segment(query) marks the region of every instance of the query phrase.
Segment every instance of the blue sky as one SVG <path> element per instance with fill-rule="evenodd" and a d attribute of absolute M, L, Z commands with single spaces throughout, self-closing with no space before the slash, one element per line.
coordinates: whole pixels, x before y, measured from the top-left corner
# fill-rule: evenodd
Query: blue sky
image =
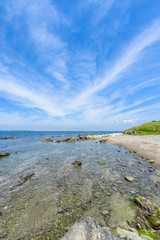
<path fill-rule="evenodd" d="M 6 0 L 0 2 L 0 130 L 30 129 L 37 130 L 120 130 L 149 121 L 160 120 L 160 0 L 80 0 L 44 0 Z"/>

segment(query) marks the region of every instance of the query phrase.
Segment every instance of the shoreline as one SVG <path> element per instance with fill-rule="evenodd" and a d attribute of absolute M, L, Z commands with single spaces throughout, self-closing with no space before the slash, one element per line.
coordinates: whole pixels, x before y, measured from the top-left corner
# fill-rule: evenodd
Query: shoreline
<path fill-rule="evenodd" d="M 124 134 L 120 133 L 114 133 L 116 134 L 101 135 L 95 136 L 95 140 L 106 140 L 107 143 L 119 146 L 120 147 L 124 148 L 132 152 L 132 154 L 135 150 L 135 153 L 146 159 L 148 161 L 152 161 L 153 165 L 159 169 L 160 169 L 160 135 L 143 135 L 141 136 Z"/>

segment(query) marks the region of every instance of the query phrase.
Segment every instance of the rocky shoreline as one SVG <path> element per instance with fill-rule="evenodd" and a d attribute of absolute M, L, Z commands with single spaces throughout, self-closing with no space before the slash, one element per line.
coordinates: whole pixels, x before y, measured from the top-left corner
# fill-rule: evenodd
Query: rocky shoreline
<path fill-rule="evenodd" d="M 140 141 L 136 143 L 136 136 L 120 134 L 95 134 L 79 135 L 78 137 L 58 136 L 49 135 L 50 137 L 37 138 L 36 146 L 39 146 L 41 153 L 37 159 L 37 169 L 34 165 L 26 171 L 21 171 L 10 188 L 12 195 L 16 197 L 17 201 L 14 200 L 11 206 L 10 198 L 7 204 L 6 197 L 1 209 L 1 217 L 4 221 L 2 237 L 6 236 L 9 232 L 8 228 L 14 232 L 14 221 L 21 221 L 22 216 L 21 211 L 15 209 L 23 209 L 24 213 L 23 218 L 25 219 L 26 213 L 36 219 L 42 216 L 33 233 L 25 233 L 32 239 L 40 239 L 87 240 L 127 239 L 132 240 L 153 239 L 158 240 L 160 235 L 160 210 L 158 206 L 160 205 L 159 197 L 160 171 L 154 167 L 155 161 L 151 156 L 146 162 L 146 157 L 140 158 L 139 148 L 134 144 L 138 144 L 141 147 Z M 2 164 L 7 164 L 23 157 L 23 152 L 12 152 L 14 148 L 7 151 L 11 153 L 2 153 L 0 157 Z M 152 137 L 157 139 L 158 136 L 146 136 L 151 141 L 144 144 L 149 146 L 152 141 Z M 44 229 L 40 226 L 46 217 L 46 226 Z M 60 168 L 56 169 L 57 163 L 61 157 Z M 40 166 L 42 166 L 42 173 L 45 169 L 45 175 L 40 175 Z M 121 144 L 127 139 L 131 139 L 127 141 L 128 147 Z M 42 196 L 38 197 L 41 192 L 41 186 L 45 182 L 45 187 L 42 187 Z M 51 192 L 47 191 L 43 197 L 47 185 Z M 37 199 L 31 195 L 37 191 Z M 13 217 L 13 227 L 12 222 L 8 222 L 11 216 Z M 145 137 L 139 136 L 143 143 Z M 14 203 L 14 212 L 10 208 Z M 42 198 L 45 204 L 40 205 Z M 15 229 L 14 236 L 18 236 Z M 47 149 L 43 158 L 44 149 Z M 63 155 L 59 156 L 62 150 Z M 28 151 L 28 157 L 31 153 Z M 50 221 L 47 220 L 50 215 Z M 20 200 L 19 204 L 15 203 Z M 15 153 L 20 153 L 14 156 Z M 23 191 L 24 196 L 21 195 Z M 129 144 L 131 140 L 132 144 Z M 35 184 L 35 189 L 33 190 Z"/>

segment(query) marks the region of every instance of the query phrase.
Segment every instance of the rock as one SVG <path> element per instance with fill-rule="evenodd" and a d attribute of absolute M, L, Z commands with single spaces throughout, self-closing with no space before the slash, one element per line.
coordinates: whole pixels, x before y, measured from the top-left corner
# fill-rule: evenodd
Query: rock
<path fill-rule="evenodd" d="M 118 240 L 122 238 L 120 238 L 114 234 L 100 227 L 94 219 L 95 218 L 89 217 L 91 216 L 86 216 L 86 217 L 79 222 L 80 223 L 75 223 L 71 228 L 61 240 Z"/>
<path fill-rule="evenodd" d="M 107 210 L 103 210 L 101 213 L 104 215 L 108 215 L 110 212 Z"/>
<path fill-rule="evenodd" d="M 45 142 L 53 142 L 53 139 L 49 138 L 45 138 L 47 139 L 41 141 L 42 143 Z"/>
<path fill-rule="evenodd" d="M 106 163 L 99 161 L 98 164 L 103 165 L 107 164 Z"/>
<path fill-rule="evenodd" d="M 125 176 L 125 178 L 124 176 L 125 180 L 130 181 L 128 182 L 133 182 L 134 180 L 134 178 L 130 176 Z"/>
<path fill-rule="evenodd" d="M 57 143 L 64 142 L 71 142 L 72 143 L 76 141 L 76 138 L 74 137 L 69 137 L 65 139 L 60 139 L 56 140 Z"/>
<path fill-rule="evenodd" d="M 21 186 L 22 185 L 27 181 L 31 179 L 35 174 L 34 171 L 33 173 L 25 175 L 25 176 L 22 175 L 18 177 L 22 180 L 21 181 L 17 186 Z"/>
<path fill-rule="evenodd" d="M 5 138 L 0 138 L 0 140 L 8 140 L 6 139 L 10 140 L 14 140 L 20 138 L 18 137 L 3 137 Z"/>
<path fill-rule="evenodd" d="M 155 161 L 154 160 L 150 160 L 149 163 L 153 164 Z"/>
<path fill-rule="evenodd" d="M 133 228 L 128 229 L 130 230 L 123 229 L 118 227 L 116 230 L 117 234 L 121 235 L 119 236 L 126 240 L 143 240 L 143 238 L 139 236 L 139 235 L 135 229 Z"/>
<path fill-rule="evenodd" d="M 107 141 L 107 139 L 103 139 L 98 142 L 102 143 L 106 143 Z"/>
<path fill-rule="evenodd" d="M 11 153 L 3 153 L 5 154 L 0 154 L 0 159 L 6 157 L 10 156 Z"/>
<path fill-rule="evenodd" d="M 143 218 L 145 218 L 144 225 L 147 229 L 152 228 L 156 230 L 159 230 L 160 228 L 160 208 L 153 202 L 145 198 L 141 197 L 137 197 L 133 199 L 133 201 L 138 208 L 136 209 L 137 211 L 137 221 L 139 221 L 141 222 Z M 150 227 L 149 226 L 150 224 Z"/>
<path fill-rule="evenodd" d="M 90 134 L 85 134 L 87 135 L 78 135 L 77 141 L 81 141 L 80 140 L 82 141 L 87 140 L 95 140 L 95 137 L 94 136 Z"/>
<path fill-rule="evenodd" d="M 120 161 L 120 158 L 116 158 L 117 161 Z"/>
<path fill-rule="evenodd" d="M 82 162 L 80 161 L 76 161 L 71 164 L 75 167 L 78 167 L 82 165 Z"/>

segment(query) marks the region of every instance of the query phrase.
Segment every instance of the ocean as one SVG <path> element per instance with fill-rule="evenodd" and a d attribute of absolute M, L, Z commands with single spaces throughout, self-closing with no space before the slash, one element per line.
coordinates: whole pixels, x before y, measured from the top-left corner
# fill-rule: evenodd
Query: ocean
<path fill-rule="evenodd" d="M 155 186 L 155 182 L 159 174 L 154 167 L 139 156 L 117 146 L 105 143 L 103 144 L 96 140 L 80 141 L 73 143 L 62 142 L 57 144 L 56 139 L 64 139 L 71 136 L 78 137 L 76 136 L 89 133 L 99 134 L 104 133 L 108 134 L 114 132 L 93 132 L 39 131 L 0 131 L 0 138 L 11 136 L 20 137 L 14 140 L 0 140 L 0 154 L 5 153 L 18 153 L 0 159 L 0 218 L 1 222 L 0 227 L 0 239 L 56 239 L 60 239 L 71 226 L 85 215 L 92 215 L 98 222 L 101 226 L 118 224 L 122 217 L 127 219 L 131 213 L 126 214 L 122 211 L 133 197 L 138 196 L 142 196 L 151 199 L 159 204 L 160 189 Z M 76 169 L 72 164 L 75 160 L 82 161 L 82 166 Z M 48 143 L 42 143 L 41 141 L 48 137 L 52 138 L 55 141 Z M 135 179 L 132 183 L 128 182 L 123 178 L 126 176 L 131 176 Z M 99 161 L 106 164 L 98 164 Z M 102 214 L 107 210 L 108 214 Z"/>

